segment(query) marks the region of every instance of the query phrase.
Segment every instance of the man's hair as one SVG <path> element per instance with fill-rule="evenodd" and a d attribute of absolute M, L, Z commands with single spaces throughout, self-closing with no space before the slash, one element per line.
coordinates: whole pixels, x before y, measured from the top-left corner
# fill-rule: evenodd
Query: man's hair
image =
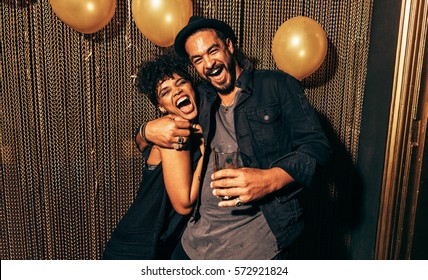
<path fill-rule="evenodd" d="M 166 80 L 173 78 L 173 74 L 175 73 L 187 80 L 193 85 L 193 77 L 189 74 L 188 69 L 189 63 L 185 60 L 172 53 L 165 54 L 162 54 L 152 60 L 143 62 L 138 68 L 136 83 L 137 90 L 146 95 L 154 106 L 158 106 L 158 100 L 157 87 Z"/>

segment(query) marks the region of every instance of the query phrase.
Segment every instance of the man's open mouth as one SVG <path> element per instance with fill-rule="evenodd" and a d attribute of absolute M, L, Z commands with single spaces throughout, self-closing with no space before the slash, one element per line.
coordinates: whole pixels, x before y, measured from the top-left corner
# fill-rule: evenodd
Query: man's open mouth
<path fill-rule="evenodd" d="M 207 70 L 206 75 L 208 77 L 213 76 L 211 77 L 215 77 L 219 75 L 220 75 L 223 69 L 223 67 L 221 66 L 217 67 L 216 67 L 212 69 Z"/>

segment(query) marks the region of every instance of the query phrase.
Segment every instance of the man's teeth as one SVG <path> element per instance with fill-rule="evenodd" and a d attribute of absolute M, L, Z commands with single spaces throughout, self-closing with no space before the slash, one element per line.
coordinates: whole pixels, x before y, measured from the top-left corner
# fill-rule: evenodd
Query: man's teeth
<path fill-rule="evenodd" d="M 222 70 L 219 68 L 215 69 L 210 73 L 210 75 L 214 75 L 214 76 L 218 74 L 220 74 L 218 73 Z"/>
<path fill-rule="evenodd" d="M 216 76 L 220 74 L 222 69 L 223 68 L 219 67 L 214 69 L 208 73 L 208 76 Z"/>

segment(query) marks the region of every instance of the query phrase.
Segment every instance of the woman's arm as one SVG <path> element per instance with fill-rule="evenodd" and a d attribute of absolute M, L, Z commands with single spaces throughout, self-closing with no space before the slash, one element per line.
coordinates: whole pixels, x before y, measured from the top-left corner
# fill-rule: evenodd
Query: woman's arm
<path fill-rule="evenodd" d="M 164 180 L 166 189 L 171 202 L 174 208 L 179 214 L 186 215 L 190 213 L 198 196 L 200 187 L 200 178 L 202 167 L 204 150 L 202 142 L 200 146 L 202 154 L 193 173 L 192 172 L 192 161 L 191 152 L 188 150 L 179 150 L 179 151 L 172 149 L 160 148 Z"/>

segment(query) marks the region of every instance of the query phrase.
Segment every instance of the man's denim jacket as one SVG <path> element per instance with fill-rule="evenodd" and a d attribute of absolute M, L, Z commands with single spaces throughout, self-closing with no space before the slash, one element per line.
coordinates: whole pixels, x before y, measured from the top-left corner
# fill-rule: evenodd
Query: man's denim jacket
<path fill-rule="evenodd" d="M 257 202 L 278 242 L 278 249 L 283 249 L 292 243 L 303 230 L 302 209 L 296 196 L 303 187 L 310 184 L 317 163 L 324 164 L 330 156 L 330 149 L 328 141 L 320 125 L 314 112 L 302 90 L 299 82 L 291 76 L 281 71 L 263 70 L 253 70 L 251 65 L 247 62 L 244 70 L 236 82 L 236 86 L 242 89 L 242 94 L 234 110 L 234 118 L 237 141 L 245 167 L 265 169 L 276 167 L 282 168 L 293 177 L 295 183 L 286 186 L 281 190 L 271 194 Z M 215 90 L 204 82 L 198 88 L 200 96 L 200 114 L 199 118 L 203 131 L 206 144 L 209 148 L 210 138 L 210 122 L 215 120 L 214 113 L 219 104 L 219 99 Z M 198 218 L 198 204 L 195 208 L 195 218 Z"/>

